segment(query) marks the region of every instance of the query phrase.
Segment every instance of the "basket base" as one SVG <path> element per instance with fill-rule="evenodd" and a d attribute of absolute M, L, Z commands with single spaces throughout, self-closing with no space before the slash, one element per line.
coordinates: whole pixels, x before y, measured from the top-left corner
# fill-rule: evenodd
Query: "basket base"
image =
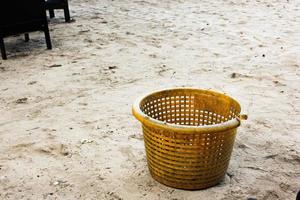
<path fill-rule="evenodd" d="M 208 183 L 194 184 L 185 184 L 178 182 L 171 182 L 151 172 L 151 170 L 149 170 L 152 177 L 154 179 L 160 183 L 169 187 L 170 187 L 178 189 L 189 190 L 199 190 L 206 189 L 212 187 L 216 185 L 222 181 L 225 175 L 224 175 L 221 177 L 212 182 L 212 181 Z"/>

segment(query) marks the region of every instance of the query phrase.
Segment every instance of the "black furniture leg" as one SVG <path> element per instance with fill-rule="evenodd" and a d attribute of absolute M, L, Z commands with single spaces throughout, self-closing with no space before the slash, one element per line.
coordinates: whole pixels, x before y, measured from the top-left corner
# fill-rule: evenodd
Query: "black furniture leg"
<path fill-rule="evenodd" d="M 47 48 L 48 49 L 52 49 L 52 46 L 50 36 L 49 29 L 47 25 L 46 25 L 44 29 L 45 37 Z"/>
<path fill-rule="evenodd" d="M 7 58 L 5 48 L 3 37 L 0 37 L 0 45 L 2 58 L 4 60 L 8 59 Z"/>
<path fill-rule="evenodd" d="M 64 10 L 65 22 L 70 22 L 70 15 L 68 3 L 67 3 L 64 8 Z"/>
<path fill-rule="evenodd" d="M 54 9 L 49 9 L 49 12 L 50 18 L 54 18 L 55 16 Z"/>
<path fill-rule="evenodd" d="M 30 38 L 29 39 L 29 34 L 27 33 L 25 33 L 25 42 L 28 42 Z"/>

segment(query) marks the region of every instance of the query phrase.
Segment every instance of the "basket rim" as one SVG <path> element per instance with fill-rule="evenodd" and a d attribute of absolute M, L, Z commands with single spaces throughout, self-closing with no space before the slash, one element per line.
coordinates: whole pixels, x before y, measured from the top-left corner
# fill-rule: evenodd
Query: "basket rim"
<path fill-rule="evenodd" d="M 239 117 L 234 118 L 225 122 L 219 123 L 218 124 L 198 126 L 192 125 L 182 125 L 165 122 L 155 119 L 147 115 L 141 110 L 140 105 L 141 101 L 145 98 L 160 92 L 172 90 L 196 90 L 204 92 L 208 92 L 215 95 L 219 96 L 220 95 L 224 95 L 234 101 L 240 106 L 240 104 L 233 98 L 224 93 L 216 92 L 208 89 L 204 89 L 189 87 L 177 87 L 175 88 L 171 88 L 153 91 L 153 92 L 142 95 L 136 99 L 132 107 L 132 113 L 135 117 L 138 120 L 144 125 L 153 126 L 159 128 L 167 129 L 171 131 L 177 131 L 183 133 L 194 133 L 215 132 L 219 132 L 228 130 L 236 128 L 241 124 Z"/>

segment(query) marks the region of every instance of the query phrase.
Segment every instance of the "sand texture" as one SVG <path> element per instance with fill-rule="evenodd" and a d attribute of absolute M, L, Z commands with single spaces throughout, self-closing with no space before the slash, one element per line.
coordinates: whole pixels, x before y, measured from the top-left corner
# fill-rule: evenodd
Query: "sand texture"
<path fill-rule="evenodd" d="M 260 1 L 230 0 L 219 1 L 205 0 L 70 0 L 71 15 L 76 21 L 65 24 L 61 10 L 49 25 L 54 50 L 46 50 L 43 32 L 30 34 L 31 40 L 27 44 L 22 36 L 5 38 L 8 60 L 0 63 L 0 199 L 24 200 L 57 199 L 152 200 L 241 200 L 254 197 L 260 200 L 294 200 L 300 184 L 300 0 L 264 0 Z M 158 183 L 151 178 L 147 167 L 141 126 L 131 114 L 131 105 L 138 96 L 153 90 L 180 86 L 205 88 L 223 92 L 237 99 L 242 106 L 243 114 L 248 114 L 249 118 L 239 129 L 227 175 L 218 186 L 199 191 L 185 191 L 170 188 Z"/>

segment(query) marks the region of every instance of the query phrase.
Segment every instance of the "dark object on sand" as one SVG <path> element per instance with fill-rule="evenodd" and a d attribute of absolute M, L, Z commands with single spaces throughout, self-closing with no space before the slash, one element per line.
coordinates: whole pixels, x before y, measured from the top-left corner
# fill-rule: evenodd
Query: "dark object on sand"
<path fill-rule="evenodd" d="M 3 59 L 7 59 L 4 42 L 4 37 L 6 37 L 25 33 L 25 41 L 29 41 L 29 32 L 39 31 L 43 31 L 45 34 L 47 48 L 50 49 L 52 48 L 51 42 L 46 15 L 45 8 L 45 4 L 44 0 L 28 0 L 24 1 L 16 0 L 3 0 L 0 4 L 0 45 L 2 57 Z"/>
<path fill-rule="evenodd" d="M 300 200 L 300 191 L 298 191 L 296 198 L 296 200 Z"/>
<path fill-rule="evenodd" d="M 57 9 L 63 9 L 64 11 L 65 20 L 66 22 L 70 22 L 71 21 L 70 16 L 69 9 L 68 0 L 45 0 L 46 4 L 46 9 L 50 11 L 49 12 L 50 18 L 54 18 L 55 16 L 54 10 Z"/>

